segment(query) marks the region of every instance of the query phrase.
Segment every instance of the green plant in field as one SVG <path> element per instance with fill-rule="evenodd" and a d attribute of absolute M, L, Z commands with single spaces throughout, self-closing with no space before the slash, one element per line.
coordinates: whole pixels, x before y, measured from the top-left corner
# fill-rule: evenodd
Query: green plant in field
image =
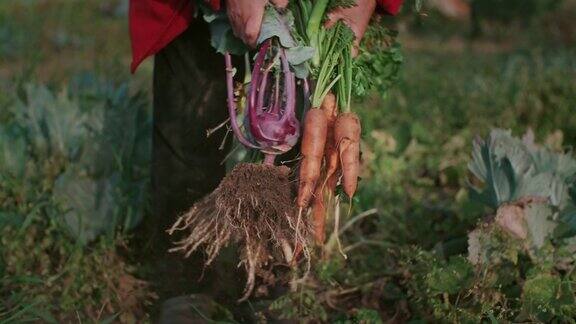
<path fill-rule="evenodd" d="M 143 96 L 130 94 L 127 85 L 117 85 L 85 76 L 72 82 L 70 88 L 57 93 L 43 85 L 27 82 L 10 102 L 5 118 L 0 123 L 0 229 L 2 240 L 0 247 L 0 295 L 3 301 L 0 305 L 0 319 L 8 321 L 34 320 L 52 323 L 71 321 L 80 318 L 95 321 L 110 321 L 131 322 L 147 318 L 145 306 L 154 298 L 147 284 L 134 276 L 135 268 L 118 255 L 122 247 L 122 230 L 133 228 L 141 219 L 146 206 L 150 134 L 150 117 Z"/>
<path fill-rule="evenodd" d="M 510 132 L 496 129 L 485 139 L 475 141 L 470 168 L 473 176 L 470 199 L 477 199 L 476 208 L 485 203 L 496 214 L 479 222 L 474 230 L 470 222 L 466 250 L 450 250 L 449 244 L 466 246 L 466 240 L 456 238 L 426 251 L 420 246 L 409 246 L 400 240 L 395 244 L 389 241 L 395 234 L 370 230 L 370 226 L 382 226 L 377 222 L 364 220 L 364 225 L 351 229 L 343 225 L 349 233 L 343 237 L 346 252 L 350 246 L 355 248 L 345 260 L 336 255 L 318 265 L 315 272 L 317 281 L 307 287 L 306 296 L 313 294 L 321 303 L 317 307 L 345 309 L 337 315 L 328 313 L 328 318 L 345 323 L 357 321 L 358 310 L 376 304 L 381 306 L 373 312 L 367 311 L 371 323 L 390 318 L 412 320 L 459 322 L 544 321 L 568 321 L 576 315 L 574 304 L 576 293 L 572 283 L 576 266 L 574 233 L 567 224 L 573 222 L 568 212 L 573 204 L 574 158 L 567 153 L 557 153 L 534 143 L 530 135 L 521 140 L 512 136 Z M 296 307 L 305 304 L 295 292 L 276 300 L 274 308 L 285 310 L 285 316 L 295 318 L 303 314 L 323 314 L 319 311 L 313 312 Z"/>
<path fill-rule="evenodd" d="M 470 170 L 483 184 L 483 188 L 473 187 L 477 199 L 498 210 L 493 222 L 484 224 L 469 234 L 469 261 L 474 264 L 480 273 L 489 273 L 510 262 L 522 272 L 527 274 L 525 280 L 520 273 L 516 279 L 521 297 L 513 316 L 520 320 L 524 319 L 545 321 L 558 320 L 566 320 L 574 317 L 576 308 L 572 307 L 576 292 L 570 283 L 566 282 L 571 280 L 571 272 L 565 273 L 566 267 L 572 268 L 576 262 L 575 255 L 559 257 L 559 252 L 574 249 L 572 237 L 576 234 L 571 226 L 574 222 L 572 210 L 575 203 L 572 193 L 576 172 L 576 160 L 568 154 L 555 153 L 534 143 L 530 132 L 522 140 L 512 137 L 509 131 L 493 130 L 485 141 L 476 140 Z"/>
<path fill-rule="evenodd" d="M 273 312 L 277 312 L 280 319 L 292 319 L 297 318 L 301 320 L 321 320 L 325 321 L 328 319 L 328 315 L 323 306 L 317 298 L 313 291 L 305 289 L 300 290 L 300 291 L 288 293 L 274 301 L 268 308 Z"/>
<path fill-rule="evenodd" d="M 85 244 L 103 233 L 113 233 L 117 226 L 127 229 L 134 227 L 141 219 L 146 200 L 145 195 L 148 174 L 147 165 L 150 141 L 149 117 L 142 95 L 130 96 L 126 85 L 115 88 L 107 84 L 99 84 L 94 80 L 91 85 L 85 85 L 84 93 L 74 97 L 63 91 L 55 95 L 47 88 L 40 85 L 28 84 L 24 86 L 23 94 L 11 108 L 14 122 L 8 126 L 12 133 L 19 131 L 21 136 L 6 139 L 6 146 L 17 140 L 15 154 L 3 155 L 8 169 L 4 174 L 22 177 L 24 167 L 31 159 L 37 167 L 50 162 L 45 167 L 52 182 L 47 185 L 54 202 L 61 206 L 62 216 L 72 234 Z"/>
<path fill-rule="evenodd" d="M 473 188 L 473 192 L 476 198 L 494 208 L 504 203 L 527 197 L 535 196 L 548 199 L 553 206 L 563 209 L 573 205 L 570 199 L 570 189 L 576 175 L 576 160 L 566 154 L 555 154 L 546 149 L 538 147 L 534 144 L 532 139 L 533 135 L 527 135 L 524 141 L 512 137 L 509 131 L 493 130 L 486 141 L 478 140 L 474 143 L 473 160 L 469 165 L 470 171 L 486 186 L 482 188 Z"/>

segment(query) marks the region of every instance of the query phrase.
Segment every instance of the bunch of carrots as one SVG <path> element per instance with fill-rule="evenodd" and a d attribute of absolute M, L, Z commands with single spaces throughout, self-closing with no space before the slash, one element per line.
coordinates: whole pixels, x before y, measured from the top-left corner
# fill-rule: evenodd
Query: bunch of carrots
<path fill-rule="evenodd" d="M 341 22 L 332 28 L 327 29 L 320 23 L 330 1 L 316 1 L 312 7 L 302 0 L 299 5 L 299 16 L 308 21 L 305 33 L 309 42 L 317 51 L 311 63 L 314 89 L 311 97 L 312 109 L 307 111 L 304 120 L 301 150 L 302 160 L 300 166 L 297 204 L 302 210 L 312 205 L 315 242 L 321 245 L 325 239 L 326 207 L 324 201 L 325 194 L 331 199 L 334 195 L 337 184 L 340 178 L 344 193 L 351 199 L 356 192 L 360 167 L 360 143 L 361 125 L 358 116 L 352 112 L 350 106 L 352 91 L 352 44 L 354 36 L 351 30 Z"/>

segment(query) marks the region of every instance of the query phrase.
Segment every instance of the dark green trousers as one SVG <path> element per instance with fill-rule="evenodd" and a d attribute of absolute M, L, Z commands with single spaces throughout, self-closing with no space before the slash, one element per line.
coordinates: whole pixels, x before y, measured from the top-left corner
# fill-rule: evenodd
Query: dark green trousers
<path fill-rule="evenodd" d="M 225 166 L 221 164 L 227 152 L 218 149 L 222 141 L 225 130 L 220 131 L 207 138 L 206 131 L 224 121 L 227 115 L 224 60 L 222 55 L 216 53 L 210 45 L 208 28 L 203 22 L 197 21 L 185 32 L 156 55 L 154 70 L 154 122 L 152 172 L 152 211 L 154 216 L 163 219 L 160 223 L 165 229 L 174 222 L 176 216 L 188 208 L 197 200 L 212 191 L 218 184 L 225 173 Z"/>

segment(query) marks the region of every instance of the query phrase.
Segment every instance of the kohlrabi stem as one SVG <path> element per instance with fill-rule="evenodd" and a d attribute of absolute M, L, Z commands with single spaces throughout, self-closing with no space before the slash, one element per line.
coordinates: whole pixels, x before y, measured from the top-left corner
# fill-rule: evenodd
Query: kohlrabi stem
<path fill-rule="evenodd" d="M 258 149 L 258 146 L 254 145 L 246 138 L 240 129 L 240 127 L 238 124 L 236 110 L 236 105 L 234 99 L 234 86 L 233 82 L 234 72 L 235 71 L 233 67 L 230 54 L 227 51 L 224 55 L 225 59 L 226 73 L 227 97 L 228 105 L 228 110 L 230 118 L 231 125 L 234 133 L 240 142 L 242 144 L 250 148 Z"/>
<path fill-rule="evenodd" d="M 286 101 L 286 106 L 284 110 L 282 118 L 287 119 L 294 115 L 295 111 L 296 101 L 296 88 L 295 75 L 290 70 L 290 66 L 284 50 L 283 48 L 280 48 L 280 55 L 282 63 L 284 78 L 285 91 Z"/>
<path fill-rule="evenodd" d="M 263 112 L 264 102 L 264 98 L 268 81 L 269 69 L 267 69 L 263 71 L 265 72 L 259 77 L 262 79 L 260 84 L 259 86 L 255 84 L 255 90 L 257 86 L 258 88 L 258 96 L 255 105 L 257 105 L 251 109 L 255 108 L 256 114 L 259 115 Z"/>
<path fill-rule="evenodd" d="M 264 157 L 264 159 L 263 164 L 268 165 L 274 165 L 276 155 L 272 154 L 266 154 L 265 152 Z"/>
<path fill-rule="evenodd" d="M 314 66 L 318 66 L 320 64 L 319 43 L 318 37 L 322 22 L 329 0 L 316 0 L 314 4 L 309 18 L 306 32 L 311 46 L 315 48 L 316 52 L 312 62 Z"/>
<path fill-rule="evenodd" d="M 252 74 L 252 78 L 248 95 L 248 110 L 252 109 L 256 104 L 257 85 L 260 83 L 260 79 L 262 72 L 261 70 L 266 56 L 266 52 L 270 46 L 270 40 L 266 40 L 262 45 L 256 57 Z"/>
<path fill-rule="evenodd" d="M 280 84 L 280 79 L 278 76 L 275 81 L 274 88 L 273 102 L 269 104 L 271 105 L 270 113 L 279 114 L 280 112 L 280 88 L 279 90 Z"/>

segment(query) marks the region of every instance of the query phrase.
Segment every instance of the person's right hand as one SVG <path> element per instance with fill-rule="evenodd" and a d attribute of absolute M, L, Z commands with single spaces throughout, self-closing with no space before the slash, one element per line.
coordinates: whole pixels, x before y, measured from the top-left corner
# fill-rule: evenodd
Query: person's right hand
<path fill-rule="evenodd" d="M 226 8 L 229 19 L 231 23 L 234 34 L 241 39 L 248 45 L 255 48 L 260 31 L 265 7 L 269 0 L 226 0 Z M 288 4 L 288 0 L 271 0 L 272 3 L 278 7 L 283 8 Z"/>

